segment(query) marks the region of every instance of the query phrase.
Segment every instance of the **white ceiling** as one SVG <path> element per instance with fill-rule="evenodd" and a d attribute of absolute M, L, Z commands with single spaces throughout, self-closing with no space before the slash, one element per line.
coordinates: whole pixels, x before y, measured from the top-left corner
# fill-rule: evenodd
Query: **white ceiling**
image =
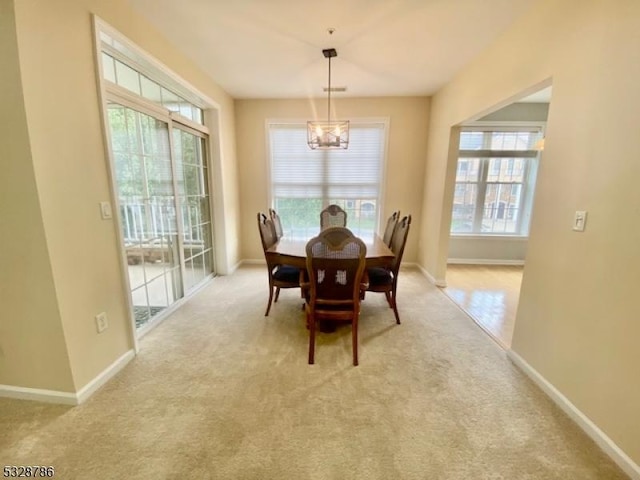
<path fill-rule="evenodd" d="M 347 92 L 335 96 L 397 96 L 433 94 L 522 15 L 537 0 L 189 0 L 130 0 L 131 4 L 154 25 L 179 49 L 194 61 L 234 98 L 285 98 L 322 97 L 327 84 L 328 62 L 322 55 L 322 48 L 337 48 L 339 57 L 332 59 L 332 87 L 347 86 Z M 335 28 L 333 35 L 328 34 L 328 28 Z"/>

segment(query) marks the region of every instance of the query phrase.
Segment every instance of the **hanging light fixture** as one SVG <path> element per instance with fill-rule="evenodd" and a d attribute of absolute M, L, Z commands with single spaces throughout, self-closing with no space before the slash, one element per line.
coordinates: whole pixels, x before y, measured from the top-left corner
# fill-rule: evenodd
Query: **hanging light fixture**
<path fill-rule="evenodd" d="M 344 149 L 348 148 L 349 138 L 349 121 L 332 121 L 330 114 L 331 88 L 331 58 L 336 57 L 338 52 L 333 48 L 322 50 L 324 57 L 328 59 L 328 81 L 327 118 L 327 122 L 313 121 L 307 121 L 308 128 L 307 130 L 308 144 L 311 149 Z"/>

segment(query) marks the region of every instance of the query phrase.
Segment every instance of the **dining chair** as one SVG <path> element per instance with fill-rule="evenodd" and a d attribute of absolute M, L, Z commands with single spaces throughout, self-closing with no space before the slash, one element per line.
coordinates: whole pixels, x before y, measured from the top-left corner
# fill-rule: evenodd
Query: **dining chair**
<path fill-rule="evenodd" d="M 267 265 L 269 285 L 269 298 L 265 316 L 268 316 L 272 302 L 277 302 L 281 288 L 300 288 L 300 268 L 289 265 L 278 264 L 267 252 L 267 249 L 277 242 L 276 232 L 272 220 L 260 211 L 257 215 L 258 226 L 265 258 Z"/>
<path fill-rule="evenodd" d="M 364 282 L 366 245 L 348 229 L 344 227 L 331 227 L 326 229 L 307 243 L 306 252 L 307 285 L 301 286 L 308 289 L 305 307 L 309 337 L 309 351 L 308 364 L 314 364 L 316 327 L 318 321 L 351 322 L 352 338 L 353 366 L 358 366 L 358 323 L 361 292 L 365 291 L 367 286 Z"/>
<path fill-rule="evenodd" d="M 388 268 L 380 267 L 374 267 L 367 269 L 368 281 L 369 282 L 367 291 L 384 293 L 390 307 L 393 309 L 397 324 L 401 324 L 398 312 L 396 299 L 397 285 L 399 270 L 411 222 L 411 215 L 407 215 L 399 221 L 394 230 L 391 241 L 390 248 L 394 254 L 394 258 L 391 264 Z"/>
<path fill-rule="evenodd" d="M 273 223 L 275 229 L 276 237 L 279 240 L 283 235 L 283 230 L 281 220 L 279 216 L 276 211 L 272 208 L 270 208 L 269 211 L 269 216 Z"/>
<path fill-rule="evenodd" d="M 391 243 L 392 236 L 395 228 L 400 218 L 400 210 L 393 212 L 393 214 L 388 218 L 386 226 L 383 237 L 383 241 L 386 245 L 390 247 Z"/>
<path fill-rule="evenodd" d="M 346 227 L 347 221 L 347 212 L 337 205 L 333 204 L 327 207 L 321 211 L 320 216 L 320 222 L 321 230 L 331 227 Z"/>

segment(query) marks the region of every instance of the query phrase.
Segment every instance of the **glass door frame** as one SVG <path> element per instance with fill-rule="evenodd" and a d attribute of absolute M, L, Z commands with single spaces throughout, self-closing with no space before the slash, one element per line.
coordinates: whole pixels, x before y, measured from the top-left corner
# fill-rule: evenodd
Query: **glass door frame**
<path fill-rule="evenodd" d="M 103 94 L 102 108 L 103 110 L 104 132 L 111 179 L 112 209 L 118 235 L 118 245 L 121 254 L 122 276 L 126 292 L 132 337 L 136 354 L 139 350 L 138 340 L 155 327 L 216 275 L 214 223 L 213 186 L 210 156 L 210 140 L 208 128 L 191 121 L 109 82 L 102 80 Z M 109 103 L 115 103 L 134 110 L 166 123 L 168 130 L 173 190 L 174 191 L 178 233 L 179 267 L 182 279 L 183 296 L 175 301 L 142 328 L 136 328 L 133 299 L 132 299 L 126 252 L 123 246 L 124 235 L 120 212 L 121 205 L 118 193 L 117 180 L 109 121 L 107 112 Z M 208 274 L 188 292 L 184 289 L 186 269 L 184 250 L 184 220 L 178 192 L 178 182 L 176 173 L 175 150 L 173 135 L 173 129 L 179 129 L 204 139 L 203 160 L 208 164 L 208 174 L 206 179 L 209 195 L 209 214 L 210 218 L 209 233 L 212 245 L 211 258 L 212 271 Z"/>
<path fill-rule="evenodd" d="M 210 258 L 211 272 L 206 274 L 203 279 L 193 285 L 192 289 L 188 293 L 185 288 L 184 296 L 190 295 L 203 286 L 206 280 L 216 276 L 215 251 L 215 243 L 213 223 L 213 204 L 211 166 L 209 152 L 209 135 L 205 133 L 199 128 L 194 128 L 179 119 L 174 119 L 174 124 L 169 125 L 170 144 L 172 163 L 171 161 L 174 184 L 174 192 L 176 196 L 177 213 L 178 223 L 183 229 L 179 238 L 178 245 L 181 253 L 180 257 L 181 273 L 183 281 L 183 289 L 186 284 L 186 275 L 187 271 L 184 240 L 184 235 L 187 223 L 184 218 L 184 212 L 180 197 L 178 186 L 177 164 L 174 160 L 176 150 L 174 137 L 173 134 L 176 130 L 190 134 L 204 141 L 204 145 L 202 149 L 202 164 L 205 166 L 207 174 L 205 179 L 207 189 L 209 216 L 209 238 L 211 239 L 210 252 L 209 254 Z M 183 196 L 187 197 L 186 190 Z M 175 116 L 170 113 L 170 117 Z"/>

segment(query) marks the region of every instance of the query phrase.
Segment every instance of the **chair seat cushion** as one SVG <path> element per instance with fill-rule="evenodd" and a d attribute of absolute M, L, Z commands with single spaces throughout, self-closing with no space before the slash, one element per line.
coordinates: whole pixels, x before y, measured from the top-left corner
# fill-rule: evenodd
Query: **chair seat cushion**
<path fill-rule="evenodd" d="M 367 270 L 369 281 L 369 286 L 377 286 L 391 284 L 393 279 L 392 275 L 390 271 L 384 268 L 378 267 L 374 267 Z"/>
<path fill-rule="evenodd" d="M 288 265 L 281 265 L 276 268 L 273 274 L 273 279 L 284 282 L 295 283 L 299 282 L 300 268 Z"/>

